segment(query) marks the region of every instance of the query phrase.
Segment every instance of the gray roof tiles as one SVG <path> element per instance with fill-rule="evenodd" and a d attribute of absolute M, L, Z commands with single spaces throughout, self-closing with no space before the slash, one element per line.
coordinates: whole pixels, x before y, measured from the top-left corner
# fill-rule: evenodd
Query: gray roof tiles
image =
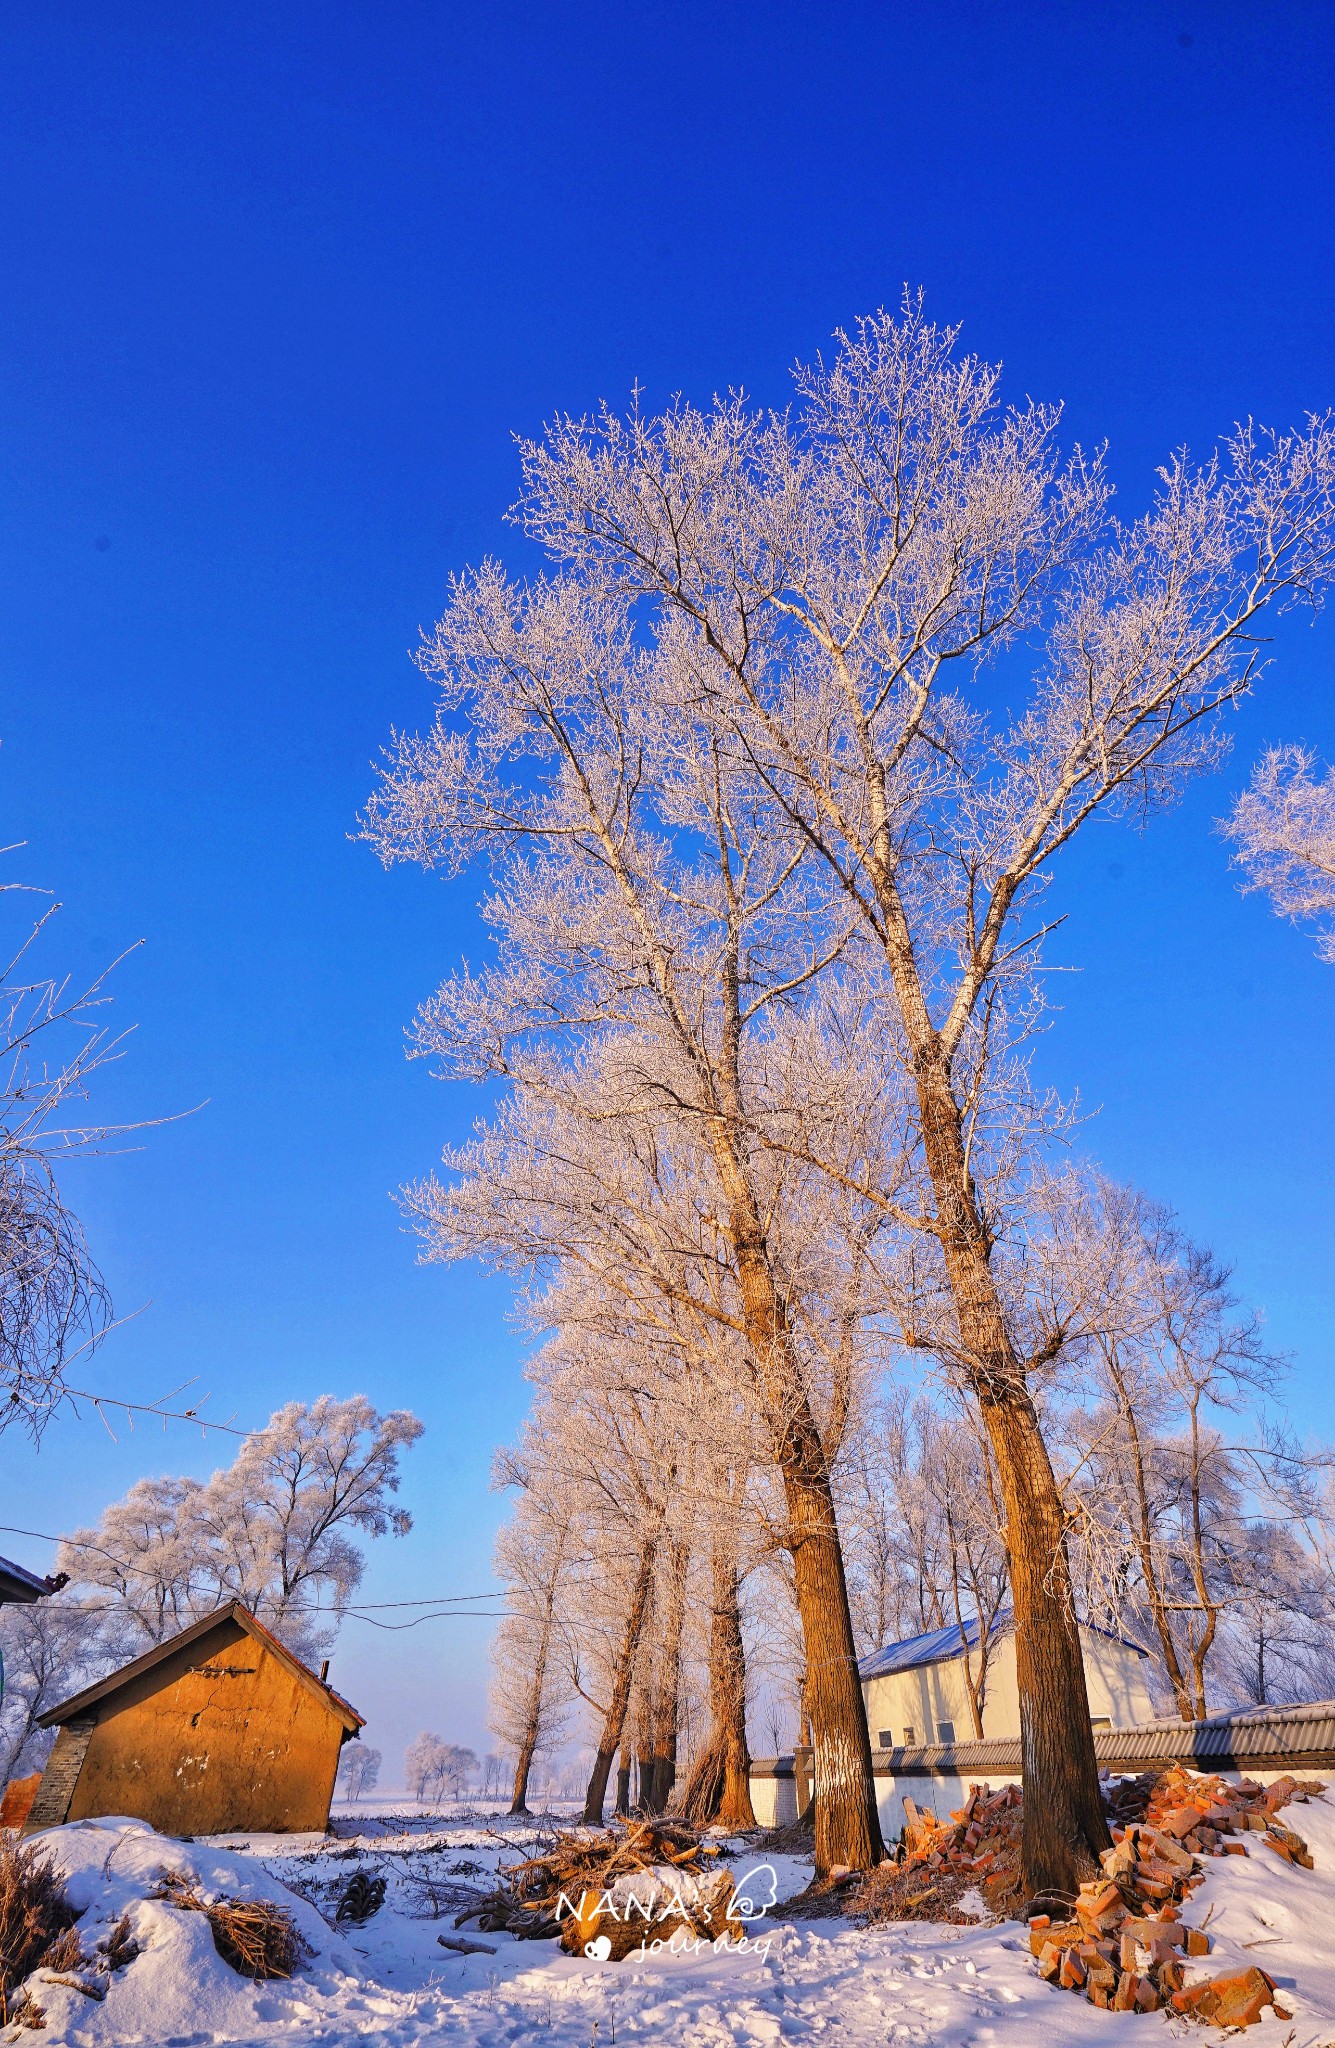
<path fill-rule="evenodd" d="M 1130 1728 L 1095 1731 L 1095 1750 L 1101 1769 L 1135 1774 L 1153 1765 L 1179 1762 L 1198 1769 L 1335 1770 L 1335 1700 L 1280 1707 L 1253 1708 L 1195 1723 L 1166 1719 Z M 950 1744 L 873 1750 L 874 1766 L 877 1776 L 950 1776 L 968 1778 L 1020 1775 L 1021 1753 L 1018 1737 Z M 784 1777 L 792 1774 L 792 1757 L 756 1761 L 755 1775 Z"/>

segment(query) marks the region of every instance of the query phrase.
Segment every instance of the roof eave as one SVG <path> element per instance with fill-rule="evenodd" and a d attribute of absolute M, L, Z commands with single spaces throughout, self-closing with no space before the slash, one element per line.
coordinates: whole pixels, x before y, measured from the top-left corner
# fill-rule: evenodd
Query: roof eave
<path fill-rule="evenodd" d="M 111 1674 L 37 1717 L 36 1725 L 46 1728 L 61 1726 L 120 1690 L 164 1660 L 169 1654 L 200 1639 L 225 1621 L 233 1620 L 255 1639 L 261 1641 L 306 1688 L 314 1692 L 352 1734 L 366 1725 L 363 1717 L 262 1625 L 239 1601 L 233 1600 Z"/>

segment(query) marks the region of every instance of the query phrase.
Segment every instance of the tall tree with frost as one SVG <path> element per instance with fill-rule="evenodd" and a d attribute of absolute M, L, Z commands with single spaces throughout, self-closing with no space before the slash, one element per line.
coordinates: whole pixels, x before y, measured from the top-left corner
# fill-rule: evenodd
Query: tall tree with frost
<path fill-rule="evenodd" d="M 580 1502 L 585 1546 L 583 1613 L 571 1614 L 564 1638 L 572 1687 L 592 1709 L 599 1725 L 583 1814 L 587 1824 L 601 1826 L 607 1787 L 619 1748 L 628 1735 L 630 1707 L 676 1480 L 677 1450 L 671 1400 L 663 1398 L 662 1378 L 647 1372 L 641 1355 L 618 1348 L 601 1350 L 584 1336 L 574 1347 L 554 1338 L 530 1369 L 542 1388 L 539 1405 L 540 1427 L 551 1443 L 548 1455 Z M 591 1636 L 599 1679 L 589 1673 Z"/>
<path fill-rule="evenodd" d="M 1107 1844 L 1058 1488 L 995 1256 L 1002 1221 L 981 1199 L 971 1148 L 974 1086 L 1005 986 L 1032 980 L 1046 925 L 1038 904 L 1062 850 L 1096 814 L 1149 815 L 1220 755 L 1215 714 L 1247 692 L 1258 670 L 1257 621 L 1272 602 L 1319 602 L 1335 550 L 1335 431 L 1327 417 L 1284 435 L 1241 426 L 1202 468 L 1180 454 L 1165 464 L 1151 511 L 1129 525 L 1112 519 L 1102 462 L 1056 452 L 1057 411 L 1032 403 L 1002 411 L 996 368 L 966 355 L 906 297 L 902 314 L 871 317 L 797 377 L 797 410 L 768 416 L 734 393 L 703 412 L 680 400 L 661 416 L 560 421 L 525 454 L 519 521 L 556 565 L 537 602 L 581 647 L 585 672 L 607 674 L 608 649 L 672 642 L 688 649 L 696 699 L 730 727 L 760 803 L 777 806 L 824 865 L 834 892 L 889 967 L 912 1087 L 926 1200 L 896 1208 L 938 1256 L 955 1314 L 953 1356 L 985 1419 L 1005 1499 L 1015 1605 L 1025 1791 L 1023 1868 L 1031 1894 L 1073 1891 Z M 448 801 L 415 807 L 421 829 L 480 800 L 443 728 L 433 745 L 451 763 Z M 449 631 L 437 644 L 441 670 L 461 672 L 463 636 Z M 598 618 L 601 664 L 576 624 Z M 632 749 L 621 788 L 633 785 L 643 755 Z M 613 783 L 601 783 L 600 814 L 610 820 Z"/>
<path fill-rule="evenodd" d="M 1335 928 L 1329 921 L 1335 911 L 1335 768 L 1317 776 L 1315 756 L 1302 746 L 1268 748 L 1220 829 L 1236 847 L 1232 862 L 1245 873 L 1244 892 L 1261 891 L 1268 895 L 1276 913 L 1298 923 L 1322 919 L 1317 952 L 1325 961 L 1335 961 Z"/>
<path fill-rule="evenodd" d="M 800 1309 L 774 1238 L 775 1155 L 757 1131 L 759 1054 L 775 1016 L 841 953 L 846 915 L 812 899 L 801 834 L 772 799 L 751 787 L 700 693 L 694 640 L 669 619 L 650 649 L 640 645 L 623 596 L 591 578 L 519 589 L 488 565 L 461 581 L 421 660 L 441 685 L 441 716 L 428 736 L 398 740 L 366 818 L 365 833 L 386 860 L 413 859 L 453 871 L 484 855 L 498 874 L 486 911 L 500 941 L 495 966 L 449 979 L 418 1017 L 417 1045 L 458 1075 L 503 1077 L 535 1098 L 568 1095 L 579 1079 L 579 1053 L 614 1047 L 621 1064 L 601 1066 L 597 1123 L 647 1118 L 702 1160 L 719 1196 L 710 1216 L 736 1287 L 736 1310 L 782 1475 L 808 1663 L 817 1780 L 816 1863 L 874 1866 L 882 1849 L 826 1443 L 804 1369 Z M 440 1207 L 429 1191 L 419 1202 L 432 1243 Z M 446 721 L 456 712 L 468 721 L 462 734 Z"/>
<path fill-rule="evenodd" d="M 525 1815 L 533 1763 L 560 1739 L 566 1719 L 558 1685 L 558 1664 L 563 1623 L 562 1596 L 574 1563 L 572 1533 L 573 1507 L 567 1487 L 552 1483 L 552 1475 L 530 1425 L 518 1450 L 503 1452 L 497 1461 L 496 1484 L 516 1489 L 517 1498 L 510 1522 L 497 1535 L 495 1570 L 505 1587 L 509 1613 L 498 1629 L 493 1648 L 493 1678 L 489 1695 L 489 1726 L 515 1759 L 510 1812 Z"/>

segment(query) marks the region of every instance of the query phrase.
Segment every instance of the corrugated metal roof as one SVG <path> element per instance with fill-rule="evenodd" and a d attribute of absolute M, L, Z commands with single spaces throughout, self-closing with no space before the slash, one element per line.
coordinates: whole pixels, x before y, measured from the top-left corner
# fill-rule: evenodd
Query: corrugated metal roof
<path fill-rule="evenodd" d="M 982 1633 L 979 1617 L 969 1615 L 959 1623 L 884 1646 L 861 1659 L 858 1665 L 859 1676 L 864 1681 L 952 1660 L 962 1655 L 965 1646 L 970 1652 L 978 1648 Z M 1140 1643 L 1090 1623 L 1082 1622 L 1080 1626 L 1122 1644 L 1143 1656 L 1148 1654 Z M 1013 1611 L 1005 1608 L 998 1613 L 991 1630 L 992 1641 L 1009 1632 L 1013 1624 Z"/>
<path fill-rule="evenodd" d="M 979 1645 L 982 1631 L 979 1617 L 966 1617 L 960 1626 L 953 1625 L 885 1646 L 860 1660 L 858 1667 L 860 1678 L 866 1679 L 888 1675 L 959 1657 L 964 1647 L 973 1652 Z M 993 1638 L 1005 1633 L 1011 1619 L 1007 1616 L 999 1616 L 992 1632 Z"/>

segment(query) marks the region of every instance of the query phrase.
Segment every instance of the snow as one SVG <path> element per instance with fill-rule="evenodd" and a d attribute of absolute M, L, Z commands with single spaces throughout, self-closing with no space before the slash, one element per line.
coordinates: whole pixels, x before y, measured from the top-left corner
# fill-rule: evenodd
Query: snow
<path fill-rule="evenodd" d="M 112 1979 L 103 2003 L 37 1975 L 28 1982 L 48 2021 L 41 2037 L 4 2029 L 0 2039 L 87 2048 L 210 2048 L 381 2042 L 400 2048 L 628 2048 L 752 2048 L 828 2037 L 845 2048 L 924 2043 L 957 2048 L 1055 2048 L 1128 2039 L 1222 2041 L 1222 2033 L 1165 2016 L 1108 2015 L 1038 1978 L 1023 1928 L 1011 1923 L 958 1927 L 911 1923 L 864 1931 L 835 1918 L 806 1923 L 779 1915 L 749 1923 L 746 1953 L 660 1954 L 617 1964 L 564 1956 L 554 1946 L 487 1934 L 496 1954 L 455 1955 L 438 1947 L 437 1934 L 453 1935 L 454 1905 L 437 1918 L 421 1918 L 422 1884 L 484 1890 L 497 1865 L 518 1860 L 537 1839 L 536 1827 L 495 1818 L 441 1820 L 400 1811 L 340 1820 L 354 1838 L 229 1836 L 226 1841 L 173 1842 L 130 1820 L 76 1824 L 42 1836 L 66 1874 L 87 1952 L 125 1910 L 145 1951 Z M 1285 1818 L 1309 1840 L 1317 1867 L 1310 1873 L 1286 1864 L 1252 1839 L 1250 1856 L 1212 1859 L 1185 1917 L 1208 1928 L 1217 1945 L 1196 1975 L 1259 1964 L 1278 1980 L 1292 2023 L 1268 2014 L 1255 2035 L 1259 2048 L 1323 2048 L 1335 2032 L 1335 1796 L 1286 1810 Z M 291 1982 L 254 1983 L 235 1974 L 215 1952 L 206 1918 L 148 1898 L 164 1868 L 184 1872 L 207 1893 L 272 1898 L 288 1906 L 315 1955 Z M 330 1926 L 336 1892 L 357 1869 L 387 1877 L 386 1906 L 362 1929 Z M 774 1857 L 781 1901 L 805 1884 L 810 1869 L 797 1858 Z M 739 1877 L 764 1855 L 736 1843 L 728 1859 Z"/>

